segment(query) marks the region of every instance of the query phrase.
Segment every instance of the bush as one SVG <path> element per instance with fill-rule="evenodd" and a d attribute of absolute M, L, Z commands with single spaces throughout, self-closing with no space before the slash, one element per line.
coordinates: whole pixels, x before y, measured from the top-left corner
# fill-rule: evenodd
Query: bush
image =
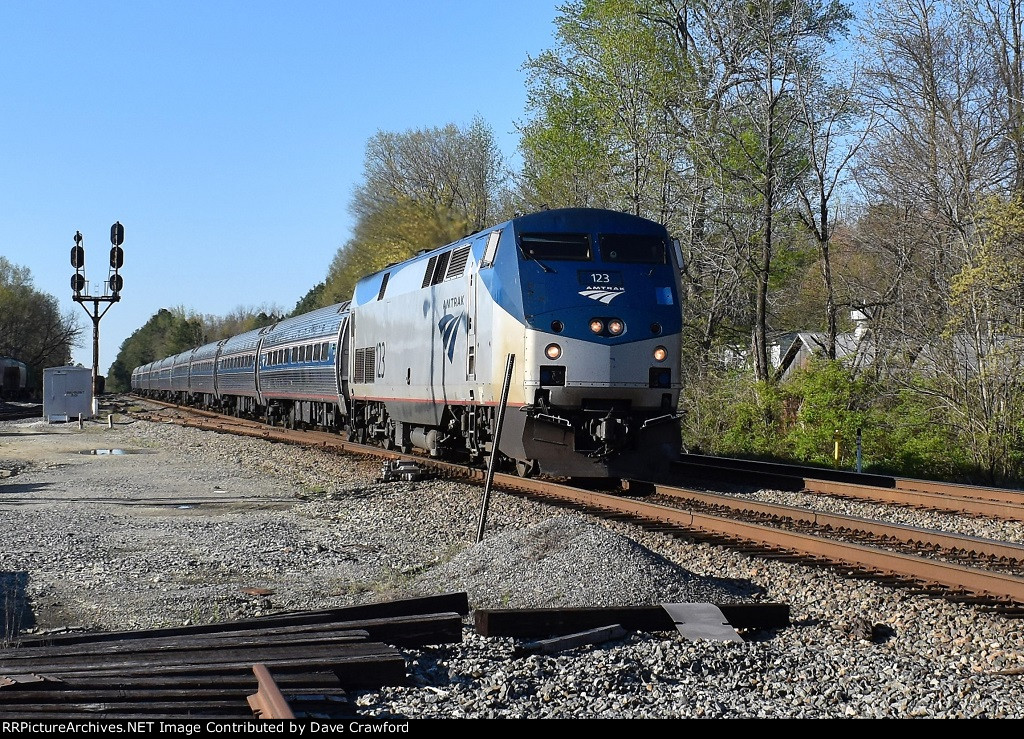
<path fill-rule="evenodd" d="M 953 428 L 943 422 L 941 410 L 930 401 L 930 394 L 910 388 L 893 387 L 862 377 L 855 378 L 842 362 L 817 360 L 783 384 L 755 383 L 745 371 L 707 371 L 688 379 L 681 396 L 684 447 L 694 452 L 733 457 L 752 457 L 810 465 L 835 467 L 835 443 L 838 430 L 840 444 L 838 466 L 848 469 L 856 468 L 857 434 L 861 431 L 862 471 L 932 479 L 968 481 L 980 477 Z"/>

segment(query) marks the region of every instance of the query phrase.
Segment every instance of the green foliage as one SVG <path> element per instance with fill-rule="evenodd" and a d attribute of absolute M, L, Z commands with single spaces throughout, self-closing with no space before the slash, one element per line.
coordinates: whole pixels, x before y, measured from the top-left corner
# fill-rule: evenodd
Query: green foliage
<path fill-rule="evenodd" d="M 921 392 L 926 388 L 920 387 L 916 389 L 899 389 L 887 394 L 881 393 L 876 397 L 872 410 L 870 426 L 864 431 L 864 449 L 869 471 L 930 479 L 970 481 L 978 479 L 978 471 L 963 446 L 955 429 L 947 422 L 945 414 L 931 393 Z"/>
<path fill-rule="evenodd" d="M 690 450 L 723 456 L 754 457 L 821 466 L 835 466 L 835 434 L 838 429 L 840 441 L 839 467 L 855 469 L 857 430 L 861 430 L 863 471 L 934 479 L 971 480 L 984 479 L 987 473 L 972 460 L 954 427 L 946 422 L 940 405 L 926 392 L 892 388 L 863 378 L 854 378 L 843 362 L 818 360 L 779 387 L 751 381 L 749 371 L 710 372 L 690 379 L 681 396 L 684 446 Z M 1017 466 L 1018 481 L 1022 470 Z"/>
<path fill-rule="evenodd" d="M 281 320 L 282 316 L 274 310 L 239 309 L 222 318 L 196 315 L 180 307 L 172 310 L 161 309 L 122 343 L 117 356 L 108 372 L 106 390 L 110 392 L 124 392 L 130 389 L 131 373 L 135 367 L 215 341 L 268 325 Z"/>
<path fill-rule="evenodd" d="M 730 456 L 743 456 L 778 457 L 784 453 L 780 445 L 779 429 L 782 418 L 782 396 L 774 384 L 753 381 L 744 387 L 736 405 L 728 430 L 722 441 Z"/>
<path fill-rule="evenodd" d="M 44 368 L 67 365 L 71 358 L 71 348 L 76 345 L 81 334 L 81 315 L 71 312 L 61 313 L 57 299 L 34 288 L 30 269 L 15 265 L 0 255 L 0 356 L 10 357 L 28 364 L 30 386 L 37 390 L 41 389 Z"/>
<path fill-rule="evenodd" d="M 748 457 L 785 457 L 781 444 L 780 430 L 783 412 L 783 396 L 776 388 L 766 383 L 756 383 L 748 370 L 708 370 L 690 378 L 684 385 L 680 400 L 683 416 L 683 445 L 692 451 L 723 456 Z"/>
<path fill-rule="evenodd" d="M 520 146 L 524 156 L 524 166 L 521 196 L 534 208 L 545 206 L 550 208 L 573 207 L 601 207 L 609 201 L 600 191 L 600 183 L 608 181 L 609 164 L 597 129 L 596 102 L 587 100 L 582 92 L 575 90 L 565 93 L 552 89 L 544 97 L 544 114 L 529 123 L 523 128 Z"/>
<path fill-rule="evenodd" d="M 501 220 L 509 214 L 501 209 L 507 205 L 505 186 L 508 174 L 491 130 L 479 119 L 463 130 L 451 123 L 442 128 L 412 130 L 401 133 L 379 131 L 367 144 L 364 168 L 364 183 L 357 190 L 350 208 L 357 219 L 352 238 L 339 249 L 330 266 L 322 289 L 302 300 L 303 307 L 320 307 L 350 299 L 357 281 L 364 276 L 406 259 L 425 249 L 436 248 Z"/>
<path fill-rule="evenodd" d="M 319 307 L 327 306 L 331 303 L 321 303 L 326 286 L 326 282 L 320 282 L 309 290 L 296 304 L 289 316 L 297 316 L 311 311 Z"/>
<path fill-rule="evenodd" d="M 529 75 L 527 105 L 531 118 L 522 128 L 523 176 L 521 180 L 522 198 L 536 207 L 609 207 L 644 215 L 662 216 L 668 209 L 666 184 L 674 175 L 675 159 L 689 141 L 672 117 L 681 90 L 693 75 L 670 30 L 672 21 L 660 16 L 668 11 L 661 3 L 648 0 L 579 0 L 562 5 L 556 24 L 557 48 L 529 59 L 524 66 Z"/>
<path fill-rule="evenodd" d="M 789 408 L 797 409 L 787 425 L 785 445 L 794 457 L 807 463 L 822 465 L 834 465 L 836 437 L 838 433 L 840 454 L 838 466 L 851 467 L 855 461 L 855 442 L 858 429 L 864 429 L 869 414 L 861 407 L 867 398 L 864 382 L 854 380 L 845 366 L 841 362 L 815 360 L 784 386 Z"/>
<path fill-rule="evenodd" d="M 336 255 L 330 266 L 320 298 L 320 305 L 327 305 L 351 299 L 356 282 L 362 277 L 409 258 L 425 249 L 432 249 L 458 239 L 469 233 L 465 218 L 441 207 L 418 203 L 402 197 L 393 203 L 380 206 L 376 211 L 367 214 L 357 222 L 354 236 Z"/>

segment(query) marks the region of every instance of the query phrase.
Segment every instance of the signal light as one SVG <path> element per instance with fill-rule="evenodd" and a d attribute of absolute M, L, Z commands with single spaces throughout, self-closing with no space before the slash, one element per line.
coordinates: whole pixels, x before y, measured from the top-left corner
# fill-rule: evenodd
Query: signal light
<path fill-rule="evenodd" d="M 71 276 L 71 285 L 72 289 L 76 294 L 80 294 L 85 287 L 86 280 L 84 276 L 79 273 L 77 273 Z"/>
<path fill-rule="evenodd" d="M 110 251 L 110 267 L 114 269 L 120 269 L 123 265 L 124 258 L 123 253 L 123 249 L 119 246 L 113 246 Z"/>
<path fill-rule="evenodd" d="M 84 249 L 80 244 L 75 244 L 77 245 L 71 248 L 71 265 L 76 269 L 80 269 L 84 267 L 85 260 Z"/>

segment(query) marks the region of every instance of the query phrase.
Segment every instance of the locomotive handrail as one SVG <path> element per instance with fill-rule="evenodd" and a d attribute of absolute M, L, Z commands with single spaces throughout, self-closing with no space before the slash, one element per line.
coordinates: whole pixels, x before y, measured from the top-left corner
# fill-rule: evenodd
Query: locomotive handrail
<path fill-rule="evenodd" d="M 641 425 L 641 430 L 648 427 L 650 425 L 678 419 L 680 416 L 676 413 L 671 413 L 645 420 Z"/>

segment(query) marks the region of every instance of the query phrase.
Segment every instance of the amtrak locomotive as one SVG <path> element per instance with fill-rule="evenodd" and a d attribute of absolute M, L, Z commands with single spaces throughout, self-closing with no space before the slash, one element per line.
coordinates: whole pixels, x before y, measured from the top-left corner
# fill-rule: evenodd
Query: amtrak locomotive
<path fill-rule="evenodd" d="M 535 474 L 582 478 L 626 477 L 652 473 L 679 455 L 680 439 L 677 410 L 681 356 L 680 251 L 663 226 L 636 216 L 601 209 L 559 209 L 518 217 L 362 278 L 351 300 L 136 368 L 132 374 L 132 391 L 295 427 L 321 427 L 346 433 L 350 439 L 408 450 L 415 446 L 431 455 L 482 460 L 490 454 L 510 355 L 512 371 L 499 445 L 500 458 L 524 476 Z"/>

